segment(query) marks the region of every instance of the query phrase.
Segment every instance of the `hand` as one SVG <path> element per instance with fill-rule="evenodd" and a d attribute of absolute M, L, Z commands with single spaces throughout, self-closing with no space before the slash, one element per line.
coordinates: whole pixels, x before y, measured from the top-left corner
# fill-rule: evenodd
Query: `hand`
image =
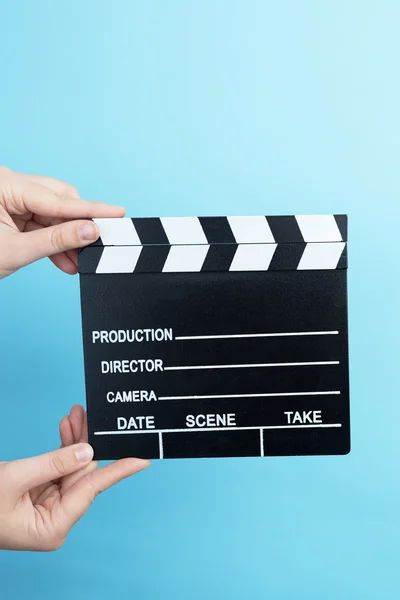
<path fill-rule="evenodd" d="M 81 200 L 76 189 L 69 184 L 46 177 L 16 173 L 4 167 L 0 167 L 0 279 L 35 261 L 44 257 L 50 257 L 54 264 L 63 271 L 70 274 L 77 274 L 77 249 L 85 246 L 97 240 L 99 236 L 98 228 L 93 222 L 85 220 L 76 221 L 75 219 L 85 219 L 111 217 L 122 217 L 126 214 L 124 208 Z"/>
<path fill-rule="evenodd" d="M 87 443 L 87 426 L 85 412 L 81 406 L 75 406 L 67 417 L 60 422 L 61 449 L 44 455 L 0 464 L 0 549 L 42 551 L 56 550 L 63 544 L 71 528 L 86 512 L 98 494 L 125 478 L 144 469 L 149 465 L 149 461 L 132 458 L 124 459 L 97 469 L 97 463 L 92 461 L 93 453 L 92 448 Z"/>

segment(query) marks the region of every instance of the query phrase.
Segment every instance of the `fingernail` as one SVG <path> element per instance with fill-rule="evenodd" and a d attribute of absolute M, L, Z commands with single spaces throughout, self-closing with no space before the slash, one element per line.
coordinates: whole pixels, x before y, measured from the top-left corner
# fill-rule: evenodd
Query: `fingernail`
<path fill-rule="evenodd" d="M 99 237 L 98 232 L 97 226 L 93 223 L 86 223 L 79 226 L 78 233 L 81 240 L 86 241 L 95 240 Z"/>
<path fill-rule="evenodd" d="M 88 444 L 87 444 L 79 446 L 75 450 L 75 454 L 79 462 L 84 463 L 88 462 L 89 461 L 93 458 L 93 451 L 92 447 Z"/>

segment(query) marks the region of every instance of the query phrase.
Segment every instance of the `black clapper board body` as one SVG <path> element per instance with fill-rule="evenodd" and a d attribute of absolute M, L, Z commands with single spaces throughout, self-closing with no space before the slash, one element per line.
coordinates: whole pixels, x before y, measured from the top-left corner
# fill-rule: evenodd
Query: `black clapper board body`
<path fill-rule="evenodd" d="M 347 217 L 343 215 L 311 215 L 307 216 L 209 217 L 95 219 L 102 235 L 95 244 L 79 251 L 79 263 L 89 437 L 97 459 L 108 460 L 131 456 L 147 458 L 179 458 L 347 454 L 350 450 L 347 300 Z"/>

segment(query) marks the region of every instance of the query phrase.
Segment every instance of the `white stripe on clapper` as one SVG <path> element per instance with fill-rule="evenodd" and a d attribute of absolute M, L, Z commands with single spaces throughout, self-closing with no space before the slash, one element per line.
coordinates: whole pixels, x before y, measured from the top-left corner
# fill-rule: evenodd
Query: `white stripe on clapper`
<path fill-rule="evenodd" d="M 102 242 L 104 246 L 123 246 L 142 245 L 131 218 L 123 218 L 119 219 L 111 218 L 104 218 L 96 219 L 96 218 L 92 220 L 98 225 Z"/>
<path fill-rule="evenodd" d="M 264 457 L 264 437 L 263 430 L 264 429 L 260 428 L 260 456 Z"/>
<path fill-rule="evenodd" d="M 275 240 L 267 220 L 264 216 L 232 216 L 227 218 L 235 239 L 238 244 L 257 243 L 262 244 L 270 244 L 275 242 Z"/>
<path fill-rule="evenodd" d="M 142 248 L 141 246 L 108 246 L 104 248 L 95 273 L 101 274 L 112 273 L 133 273 L 140 255 Z"/>
<path fill-rule="evenodd" d="M 170 272 L 200 272 L 209 248 L 209 245 L 178 246 L 171 246 L 162 271 L 163 273 Z"/>
<path fill-rule="evenodd" d="M 229 271 L 264 271 L 268 270 L 277 246 L 278 244 L 270 243 L 268 244 L 240 244 L 237 248 L 229 269 Z"/>
<path fill-rule="evenodd" d="M 158 432 L 159 444 L 159 458 L 162 459 L 164 458 L 163 445 L 162 432 L 160 431 Z"/>
<path fill-rule="evenodd" d="M 332 215 L 296 215 L 296 220 L 305 242 L 342 242 L 342 237 L 334 216 Z"/>
<path fill-rule="evenodd" d="M 307 244 L 299 263 L 297 269 L 302 270 L 336 269 L 337 265 L 345 247 L 345 242 L 335 242 L 331 243 L 315 243 Z"/>
<path fill-rule="evenodd" d="M 162 217 L 160 220 L 169 241 L 170 245 L 185 245 L 208 244 L 208 242 L 198 217 Z"/>

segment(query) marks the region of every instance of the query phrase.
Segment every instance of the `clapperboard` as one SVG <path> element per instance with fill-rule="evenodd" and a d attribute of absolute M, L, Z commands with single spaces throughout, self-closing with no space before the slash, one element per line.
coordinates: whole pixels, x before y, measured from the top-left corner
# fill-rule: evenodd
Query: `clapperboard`
<path fill-rule="evenodd" d="M 179 458 L 347 454 L 350 446 L 347 302 L 347 217 L 343 215 L 313 215 L 309 216 L 209 217 L 96 219 L 101 236 L 97 242 L 79 252 L 79 263 L 89 436 L 97 459 L 114 459 L 131 456 L 147 458 Z"/>

